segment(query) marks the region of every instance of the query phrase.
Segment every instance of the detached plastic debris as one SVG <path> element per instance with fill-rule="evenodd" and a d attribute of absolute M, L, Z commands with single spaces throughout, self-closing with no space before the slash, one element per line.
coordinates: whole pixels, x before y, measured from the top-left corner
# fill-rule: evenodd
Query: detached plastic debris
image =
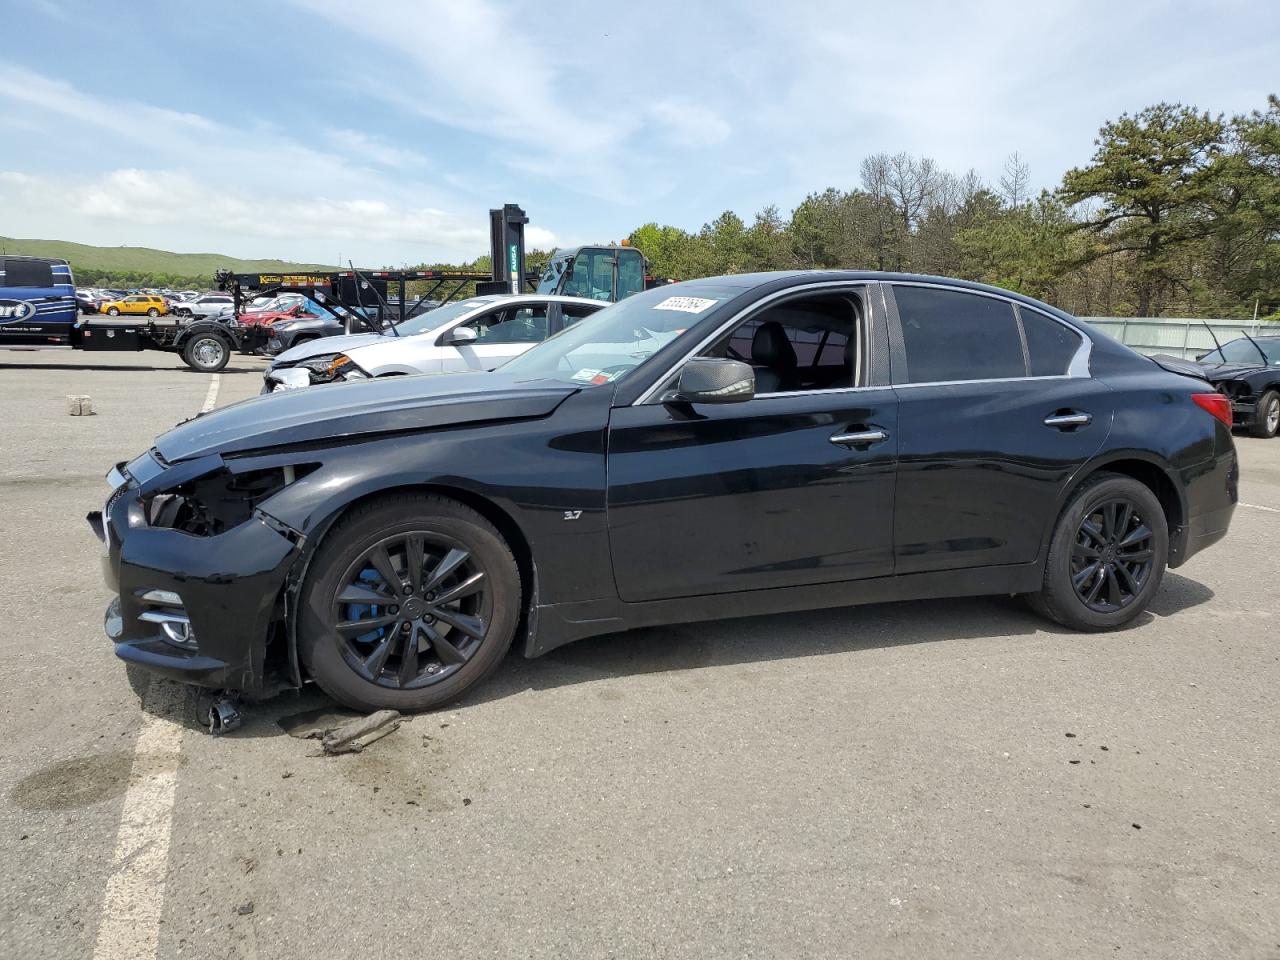
<path fill-rule="evenodd" d="M 292 736 L 303 739 L 318 739 L 324 755 L 332 755 L 360 752 L 368 746 L 398 729 L 401 724 L 411 719 L 394 710 L 384 710 L 365 715 L 330 709 L 316 711 L 282 719 L 279 724 Z"/>

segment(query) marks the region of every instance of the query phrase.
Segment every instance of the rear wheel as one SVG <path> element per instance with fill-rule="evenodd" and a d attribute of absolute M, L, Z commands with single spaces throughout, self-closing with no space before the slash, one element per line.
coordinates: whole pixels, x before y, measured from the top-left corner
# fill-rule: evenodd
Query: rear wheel
<path fill-rule="evenodd" d="M 387 708 L 409 711 L 430 710 L 452 701 L 486 677 L 499 664 L 509 648 L 519 620 L 521 592 L 518 570 L 510 548 L 500 534 L 483 516 L 449 498 L 421 495 L 399 495 L 357 508 L 335 525 L 317 551 L 302 591 L 298 629 L 298 654 L 311 677 L 335 700 L 364 712 Z"/>
<path fill-rule="evenodd" d="M 159 310 L 153 307 L 148 309 L 147 315 L 152 318 L 158 318 L 160 315 Z"/>
<path fill-rule="evenodd" d="M 213 373 L 222 370 L 228 363 L 231 351 L 230 346 L 225 339 L 213 333 L 202 333 L 194 336 L 183 346 L 182 355 L 184 360 L 191 368 L 200 372 Z"/>
<path fill-rule="evenodd" d="M 1111 629 L 1126 624 L 1144 611 L 1159 587 L 1168 557 L 1168 528 L 1163 509 L 1150 489 L 1131 477 L 1102 472 L 1091 478 L 1074 494 L 1060 516 L 1051 540 L 1042 589 L 1028 598 L 1033 608 L 1044 616 L 1072 629 L 1091 631 Z"/>
<path fill-rule="evenodd" d="M 1255 437 L 1264 438 L 1273 438 L 1280 429 L 1280 393 L 1273 389 L 1268 389 L 1263 394 L 1258 402 L 1255 418 L 1249 429 L 1250 434 Z"/>

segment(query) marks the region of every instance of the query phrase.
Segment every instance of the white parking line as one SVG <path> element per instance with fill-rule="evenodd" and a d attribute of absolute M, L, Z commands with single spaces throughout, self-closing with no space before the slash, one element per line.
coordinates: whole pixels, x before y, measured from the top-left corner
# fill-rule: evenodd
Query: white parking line
<path fill-rule="evenodd" d="M 209 388 L 203 405 L 200 412 L 203 414 L 211 411 L 216 404 L 217 396 L 220 384 L 220 374 L 215 373 L 212 376 Z"/>
<path fill-rule="evenodd" d="M 1280 513 L 1280 509 L 1267 506 L 1257 505 L 1248 503 L 1240 502 L 1240 506 L 1263 511 L 1276 513 Z"/>
<path fill-rule="evenodd" d="M 156 956 L 162 912 L 178 769 L 180 763 L 183 727 L 173 719 L 186 701 L 186 691 L 181 685 L 157 679 L 149 685 L 144 702 L 145 711 L 121 814 L 114 855 L 114 871 L 108 881 L 104 896 L 101 921 L 93 955 L 94 960 L 152 960 Z"/>
<path fill-rule="evenodd" d="M 148 686 L 143 704 L 143 719 L 135 746 L 134 757 L 122 808 L 113 859 L 114 868 L 105 888 L 99 929 L 93 954 L 94 960 L 154 960 L 157 953 L 166 882 L 173 813 L 184 728 L 175 720 L 187 700 L 185 687 L 157 678 Z M 215 407 L 220 385 L 220 374 L 213 375 L 200 413 L 208 413 Z"/>

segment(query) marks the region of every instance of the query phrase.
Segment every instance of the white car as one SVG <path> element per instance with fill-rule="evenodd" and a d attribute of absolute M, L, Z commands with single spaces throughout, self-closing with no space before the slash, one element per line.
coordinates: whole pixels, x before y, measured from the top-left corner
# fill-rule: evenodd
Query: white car
<path fill-rule="evenodd" d="M 279 354 L 265 374 L 264 393 L 369 377 L 492 370 L 540 342 L 609 305 L 602 301 L 554 295 L 523 294 L 476 297 L 436 308 L 379 333 L 327 337 L 302 344 Z"/>
<path fill-rule="evenodd" d="M 216 293 L 201 296 L 193 300 L 178 304 L 174 308 L 174 312 L 182 316 L 212 319 L 230 316 L 233 311 L 233 298 L 228 294 Z"/>

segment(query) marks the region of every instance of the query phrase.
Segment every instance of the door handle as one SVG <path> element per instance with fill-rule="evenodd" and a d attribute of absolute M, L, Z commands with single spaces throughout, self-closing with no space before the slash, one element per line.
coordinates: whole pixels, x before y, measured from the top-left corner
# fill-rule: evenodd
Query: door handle
<path fill-rule="evenodd" d="M 1076 411 L 1065 412 L 1052 414 L 1044 418 L 1043 423 L 1047 426 L 1065 429 L 1089 425 L 1093 419 L 1090 413 Z"/>
<path fill-rule="evenodd" d="M 848 447 L 864 446 L 885 441 L 888 437 L 888 433 L 884 429 L 873 428 L 869 429 L 833 434 L 830 438 L 831 443 Z"/>

